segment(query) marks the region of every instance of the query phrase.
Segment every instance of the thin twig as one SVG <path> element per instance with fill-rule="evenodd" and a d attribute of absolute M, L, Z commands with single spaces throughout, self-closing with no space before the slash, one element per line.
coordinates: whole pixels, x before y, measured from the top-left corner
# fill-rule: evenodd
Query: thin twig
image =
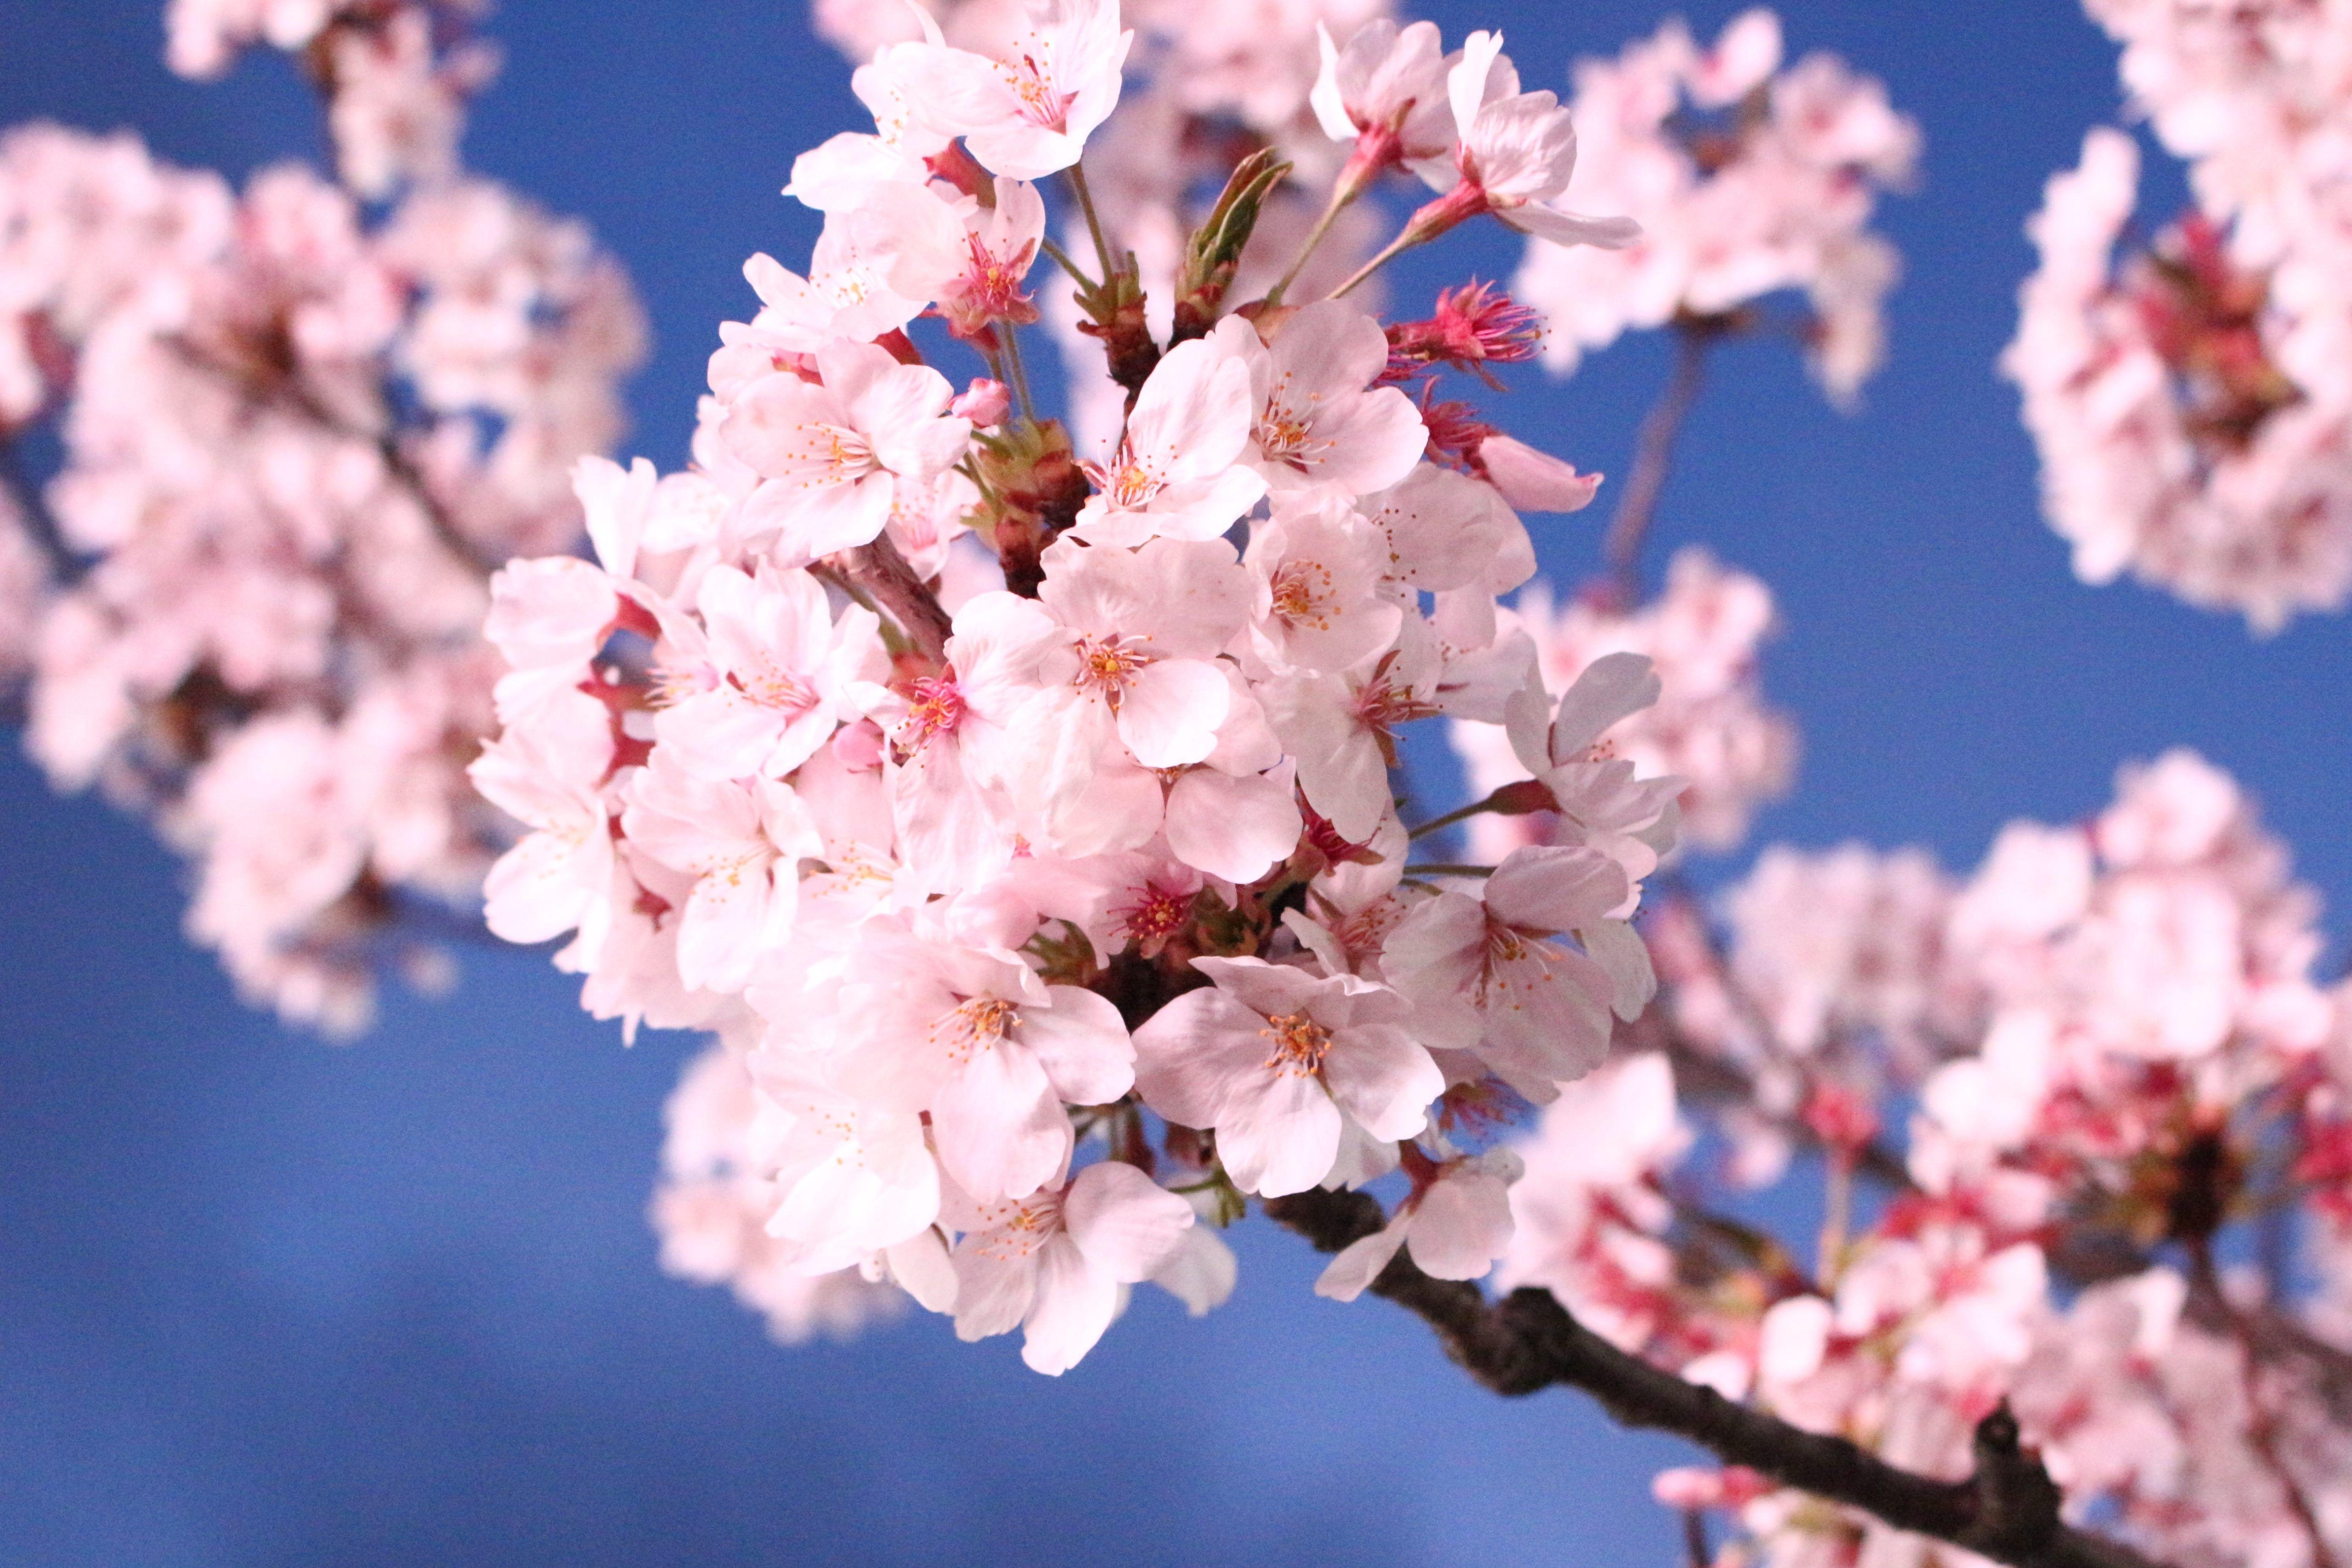
<path fill-rule="evenodd" d="M 1604 542 L 1604 558 L 1625 605 L 1630 607 L 1640 600 L 1640 560 L 1671 465 L 1675 442 L 1702 388 L 1706 355 L 1715 332 L 1685 323 L 1676 328 L 1676 361 L 1673 377 L 1639 427 L 1634 462 Z"/>
<path fill-rule="evenodd" d="M 2247 1403 L 2246 1439 L 2258 1459 L 2279 1483 L 2289 1509 L 2308 1538 L 2313 1568 L 2336 1568 L 2336 1563 L 2312 1500 L 2287 1464 L 2280 1447 L 2277 1419 L 2266 1398 L 2259 1371 L 2262 1362 L 2252 1329 L 2223 1288 L 2215 1266 L 2210 1240 L 2200 1236 L 2190 1240 L 2191 1281 L 2200 1293 L 2218 1305 L 2240 1353 L 2244 1396 Z"/>
<path fill-rule="evenodd" d="M 1795 1489 L 1864 1511 L 1896 1529 L 1945 1541 L 2015 1568 L 2157 1568 L 2151 1560 L 2116 1541 L 2069 1527 L 2060 1516 L 2061 1495 L 2036 1454 L 2021 1446 L 2015 1420 L 2002 1405 L 1985 1417 L 1975 1429 L 1973 1474 L 1964 1481 L 1941 1481 L 1896 1468 L 1844 1438 L 1807 1431 L 1631 1355 L 1585 1328 L 1548 1291 L 1523 1288 L 1491 1304 L 1474 1282 L 1433 1280 L 1401 1251 L 1372 1283 L 1371 1291 L 1405 1308 L 1431 1325 L 1450 1355 L 1486 1388 L 1515 1397 L 1559 1384 L 1585 1391 L 1624 1426 L 1675 1432 L 1719 1457 Z M 1265 1202 L 1267 1214 L 1324 1252 L 1335 1252 L 1378 1231 L 1386 1220 L 1380 1202 L 1367 1193 L 1314 1190 Z"/>
<path fill-rule="evenodd" d="M 26 531 L 47 561 L 52 576 L 60 583 L 68 583 L 79 574 L 81 563 L 69 546 L 40 486 L 37 485 L 24 468 L 22 453 L 14 437 L 0 440 L 0 485 L 14 503 Z"/>

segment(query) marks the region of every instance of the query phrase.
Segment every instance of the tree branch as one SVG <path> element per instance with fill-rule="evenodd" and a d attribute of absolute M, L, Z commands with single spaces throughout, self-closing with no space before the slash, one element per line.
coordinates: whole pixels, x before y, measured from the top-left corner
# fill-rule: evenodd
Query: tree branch
<path fill-rule="evenodd" d="M 80 563 L 48 506 L 44 492 L 26 470 L 17 441 L 13 437 L 0 437 L 0 485 L 14 505 L 25 532 L 43 555 L 57 584 L 69 584 L 79 574 Z"/>
<path fill-rule="evenodd" d="M 1813 1433 L 1738 1404 L 1619 1349 L 1579 1323 L 1548 1291 L 1524 1288 L 1491 1304 L 1475 1282 L 1433 1280 L 1401 1251 L 1370 1288 L 1429 1322 L 1450 1355 L 1485 1386 L 1506 1395 L 1522 1395 L 1558 1384 L 1584 1390 L 1622 1425 L 1673 1432 L 1734 1463 L 1822 1499 L 1859 1510 L 1896 1529 L 1941 1540 L 2015 1568 L 2158 1568 L 2128 1546 L 2066 1526 L 2060 1516 L 2061 1493 L 2035 1454 L 2021 1446 L 2017 1426 L 2004 1405 L 1984 1418 L 1974 1435 L 1975 1472 L 1967 1481 L 1940 1481 L 1895 1468 L 1844 1438 Z M 1317 1190 L 1265 1202 L 1268 1215 L 1328 1254 L 1376 1232 L 1385 1223 L 1381 1205 L 1368 1194 Z"/>
<path fill-rule="evenodd" d="M 846 585 L 867 595 L 892 616 L 913 647 L 935 664 L 943 664 L 945 645 L 953 629 L 951 619 L 886 532 L 869 543 L 825 558 L 825 563 Z"/>
<path fill-rule="evenodd" d="M 1640 559 L 1671 464 L 1675 442 L 1701 390 L 1706 352 L 1720 328 L 1685 321 L 1676 323 L 1676 366 L 1667 387 L 1644 417 L 1638 433 L 1634 463 L 1604 542 L 1604 559 L 1627 609 L 1640 601 Z"/>

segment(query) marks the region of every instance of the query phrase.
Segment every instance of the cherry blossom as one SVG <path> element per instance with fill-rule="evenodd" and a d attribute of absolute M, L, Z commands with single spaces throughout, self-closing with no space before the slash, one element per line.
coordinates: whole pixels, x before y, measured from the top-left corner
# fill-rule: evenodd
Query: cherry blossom
<path fill-rule="evenodd" d="M 1104 1333 L 1118 1309 L 1123 1287 L 1149 1279 L 1173 1257 L 1195 1215 L 1180 1196 L 1161 1190 L 1131 1166 L 1105 1162 L 1081 1171 L 1064 1192 L 1038 1194 L 1021 1202 L 977 1205 L 959 1225 L 966 1232 L 953 1254 L 959 1283 L 955 1321 L 959 1337 L 971 1341 L 1024 1327 L 1024 1362 L 1037 1372 L 1056 1376 L 1076 1363 Z"/>
<path fill-rule="evenodd" d="M 1271 1197 L 1306 1190 L 1329 1175 L 1349 1121 L 1375 1138 L 1409 1138 L 1421 1130 L 1443 1079 L 1428 1053 L 1400 1026 L 1411 1005 L 1396 993 L 1349 975 L 1315 976 L 1252 959 L 1202 958 L 1195 965 L 1215 984 L 1183 994 L 1153 1016 L 1136 1034 L 1138 1089 L 1148 1104 L 1179 1124 L 1216 1131 L 1223 1166 L 1240 1189 Z"/>
<path fill-rule="evenodd" d="M 1571 106 L 1583 152 L 1565 197 L 1580 206 L 1625 214 L 1642 226 L 1640 238 L 1619 249 L 1530 244 L 1512 289 L 1545 315 L 1544 363 L 1561 374 L 1629 330 L 1705 321 L 1712 330 L 1740 330 L 1741 313 L 1783 290 L 1804 291 L 1812 369 L 1833 402 L 1850 405 L 1885 356 L 1883 301 L 1899 271 L 1891 244 L 1870 228 L 1876 192 L 1906 186 L 1919 154 L 1918 128 L 1889 107 L 1884 88 L 1826 54 L 1811 54 L 1783 70 L 1780 23 L 1759 8 L 1733 18 L 1710 49 L 1702 49 L 1678 22 L 1627 47 L 1616 59 L 1578 61 Z"/>
<path fill-rule="evenodd" d="M 1134 36 L 1120 29 L 1118 0 L 1055 0 L 1034 32 L 1003 49 L 984 53 L 931 45 L 910 68 L 910 92 L 919 118 L 942 133 L 962 138 L 975 159 L 996 174 L 1034 180 L 1076 165 L 1087 139 L 1118 103 L 1121 68 Z"/>
<path fill-rule="evenodd" d="M 873 541 L 883 530 L 903 483 L 921 484 L 935 479 L 957 460 L 971 434 L 969 422 L 945 413 L 955 393 L 944 377 L 925 366 L 902 364 L 878 346 L 835 340 L 814 355 L 820 380 L 813 384 L 792 373 L 775 372 L 742 389 L 720 431 L 731 453 L 763 479 L 747 505 L 756 518 L 780 526 L 796 550 L 810 559 Z"/>

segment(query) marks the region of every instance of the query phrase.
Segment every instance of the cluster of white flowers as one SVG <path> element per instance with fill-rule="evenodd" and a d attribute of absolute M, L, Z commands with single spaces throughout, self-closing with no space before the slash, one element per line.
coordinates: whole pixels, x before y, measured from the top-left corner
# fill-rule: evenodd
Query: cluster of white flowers
<path fill-rule="evenodd" d="M 2220 6 L 2188 0 L 2090 0 L 2088 9 L 2123 46 L 2122 78 L 2164 149 L 2189 162 L 2195 208 L 2137 251 L 2116 255 L 2137 202 L 2138 149 L 2122 131 L 2094 129 L 2076 169 L 2054 176 L 2031 229 L 2042 263 L 2021 289 L 2020 329 L 2002 363 L 2023 394 L 2024 417 L 2042 454 L 2044 508 L 2085 582 L 2108 583 L 2125 571 L 2200 605 L 2237 610 L 2265 633 L 2302 612 L 2339 608 L 2352 591 L 2352 219 L 2344 150 L 2352 131 L 2352 23 L 2339 5 L 2278 0 Z"/>
<path fill-rule="evenodd" d="M 414 186 L 371 225 L 354 191 L 291 164 L 263 170 L 240 195 L 215 174 L 159 165 L 136 141 L 32 124 L 0 142 L 0 433 L 51 424 L 64 448 L 59 472 L 5 521 L 0 601 L 22 610 L 0 637 L 0 669 L 29 675 L 27 745 L 59 788 L 101 784 L 199 863 L 189 931 L 219 952 L 242 990 L 291 1017 L 341 1030 L 364 1021 L 374 969 L 390 961 L 430 979 L 439 963 L 416 932 L 443 903 L 465 910 L 507 831 L 470 790 L 463 771 L 488 727 L 496 660 L 480 638 L 490 568 L 512 555 L 565 549 L 579 536 L 570 466 L 619 435 L 618 381 L 638 357 L 642 325 L 625 280 L 578 224 L 551 218 L 493 183 L 457 177 Z M 308 13 L 280 5 L 251 19 L 273 37 Z"/>
<path fill-rule="evenodd" d="M 1430 461 L 1431 432 L 1388 376 L 1391 334 L 1347 299 L 1222 310 L 1245 216 L 1200 261 L 1184 299 L 1202 317 L 1163 342 L 1107 253 L 1077 289 L 1133 399 L 1114 448 L 1085 466 L 1020 390 L 1051 175 L 1085 199 L 1080 149 L 1118 104 L 1130 38 L 1112 0 L 1064 0 L 997 56 L 930 37 L 885 45 L 854 79 L 877 130 L 838 136 L 797 161 L 790 192 L 825 215 L 807 276 L 760 256 L 746 268 L 764 308 L 723 331 L 689 471 L 585 462 L 578 480 L 597 558 L 518 563 L 497 577 L 488 633 L 509 665 L 496 695 L 504 730 L 472 769 L 480 789 L 532 830 L 488 879 L 491 929 L 518 942 L 559 937 L 597 1016 L 716 1031 L 729 1059 L 702 1066 L 673 1111 L 673 1181 L 656 1211 L 677 1268 L 735 1283 L 793 1332 L 861 1298 L 845 1283 L 786 1291 L 777 1276 L 885 1278 L 974 1338 L 1025 1326 L 1025 1360 L 1059 1373 L 1097 1342 L 1129 1284 L 1154 1279 L 1203 1310 L 1232 1283 L 1232 1257 L 1195 1215 L 1231 1220 L 1245 1201 L 1406 1173 L 1395 1226 L 1326 1276 L 1327 1293 L 1352 1296 L 1399 1246 L 1454 1278 L 1483 1274 L 1503 1246 L 1508 1160 L 1451 1141 L 1589 1069 L 1654 986 L 1630 914 L 1675 829 L 1679 783 L 1607 754 L 1602 734 L 1658 694 L 1646 658 L 1600 658 L 1563 694 L 1547 691 L 1531 640 L 1498 618 L 1496 599 L 1533 570 L 1528 532 L 1493 479 Z M 1568 117 L 1549 93 L 1523 94 L 1491 34 L 1444 56 L 1432 29 L 1374 26 L 1327 57 L 1320 84 L 1370 182 L 1404 159 L 1393 132 L 1410 104 L 1434 105 L 1452 179 L 1413 242 L 1486 212 L 1570 237 L 1622 231 L 1543 208 L 1575 157 Z M 1441 714 L 1504 729 L 1557 827 L 1481 878 L 1413 867 L 1391 776 L 1402 727 Z M 1569 466 L 1517 447 L 1514 478 L 1589 496 Z M 958 391 L 917 343 L 965 347 L 991 372 Z"/>
<path fill-rule="evenodd" d="M 1566 1089 L 1520 1153 L 1528 1173 L 1509 1193 L 1516 1225 L 1497 1282 L 1548 1287 L 1600 1333 L 1807 1428 L 1845 1435 L 1914 1472 L 1966 1476 L 1976 1420 L 2006 1397 L 2074 1507 L 2110 1506 L 2137 1540 L 2169 1561 L 2309 1561 L 2346 1546 L 2347 1434 L 2309 1359 L 2341 1355 L 2322 1334 L 2343 1297 L 2352 1216 L 2352 997 L 2317 982 L 2316 902 L 2233 780 L 2189 752 L 2122 773 L 2115 803 L 2084 826 L 2011 825 L 1971 879 L 1955 885 L 1921 852 L 1769 850 L 1725 902 L 1730 949 L 1717 960 L 1683 911 L 1651 926 L 1671 1033 Z M 1833 1510 L 1740 1470 L 1667 1472 L 1658 1495 L 1677 1507 L 1725 1510 L 1774 1564 L 1927 1549 L 1859 1513 Z M 1782 1180 L 1800 1142 L 1838 1172 L 1816 1266 L 1708 1208 L 1710 1196 Z M 2306 1261 L 2329 1281 L 2315 1300 L 2263 1300 L 2259 1282 L 2216 1272 L 2217 1237 L 2251 1216 L 2308 1203 Z M 1894 1192 L 1864 1225 L 1840 1194 L 1872 1152 Z M 1900 1158 L 1873 1144 L 1907 1100 L 1918 1108 Z M 1691 1170 L 1694 1149 L 1728 1154 Z"/>
<path fill-rule="evenodd" d="M 1572 108 L 1586 156 L 1568 194 L 1575 205 L 1632 216 L 1643 227 L 1639 242 L 1612 252 L 1530 246 L 1514 290 L 1549 319 L 1544 361 L 1562 374 L 1627 331 L 1680 322 L 1728 328 L 1744 307 L 1782 290 L 1804 290 L 1812 316 L 1805 330 L 1816 374 L 1834 403 L 1848 405 L 1885 358 L 1882 302 L 1900 271 L 1895 247 L 1868 228 L 1878 192 L 1908 184 L 1921 145 L 1916 123 L 1892 110 L 1883 86 L 1827 54 L 1812 53 L 1783 71 L 1781 26 L 1771 12 L 1756 8 L 1732 20 L 1711 49 L 1701 50 L 1679 21 L 1627 47 L 1615 61 L 1579 61 Z"/>
<path fill-rule="evenodd" d="M 1703 550 L 1691 547 L 1673 558 L 1658 598 L 1630 612 L 1614 605 L 1602 587 L 1557 605 L 1548 584 L 1538 582 L 1520 592 L 1505 622 L 1532 637 L 1546 687 L 1563 691 L 1600 657 L 1627 651 L 1651 659 L 1661 682 L 1660 700 L 1611 732 L 1611 745 L 1645 771 L 1675 774 L 1685 783 L 1679 803 L 1685 839 L 1705 849 L 1727 850 L 1745 837 L 1754 810 L 1786 792 L 1794 773 L 1798 742 L 1795 721 L 1764 700 L 1758 666 L 1759 648 L 1775 626 L 1769 588 L 1750 574 L 1725 568 Z M 1483 796 L 1528 775 L 1505 738 L 1487 725 L 1456 724 L 1450 734 L 1474 794 Z M 1556 819 L 1543 814 L 1474 818 L 1465 834 L 1475 857 L 1494 860 L 1519 844 L 1544 842 Z"/>
<path fill-rule="evenodd" d="M 171 0 L 166 17 L 169 64 L 184 77 L 211 78 L 224 74 L 242 51 L 259 45 L 298 54 L 328 102 L 328 124 L 342 183 L 365 198 L 383 199 L 405 182 L 436 182 L 456 175 L 466 103 L 496 77 L 499 58 L 493 45 L 470 34 L 469 24 L 488 9 L 489 0 Z"/>

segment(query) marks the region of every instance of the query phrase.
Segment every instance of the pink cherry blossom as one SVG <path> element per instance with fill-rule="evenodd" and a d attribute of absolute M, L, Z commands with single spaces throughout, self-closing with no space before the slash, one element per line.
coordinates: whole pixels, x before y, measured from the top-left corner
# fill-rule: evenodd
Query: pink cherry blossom
<path fill-rule="evenodd" d="M 1251 440 L 1255 417 L 1252 378 L 1247 362 L 1204 341 L 1178 345 L 1162 357 L 1139 393 L 1115 456 L 1094 478 L 1100 489 L 1087 501 L 1077 519 L 1081 536 L 1103 544 L 1136 544 L 1156 536 L 1199 541 L 1218 537 L 1265 494 L 1266 482 L 1255 470 L 1235 465 Z"/>
<path fill-rule="evenodd" d="M 817 351 L 814 360 L 822 381 L 814 384 L 788 373 L 773 373 L 749 385 L 733 403 L 722 432 L 730 451 L 762 477 L 747 505 L 781 526 L 795 548 L 810 558 L 873 541 L 887 523 L 901 481 L 923 484 L 956 462 L 971 435 L 968 422 L 944 413 L 954 395 L 950 384 L 934 370 L 899 363 L 880 347 L 836 341 Z"/>
<path fill-rule="evenodd" d="M 1303 1191 L 1325 1179 L 1339 1156 L 1344 1122 L 1351 1121 L 1374 1138 L 1410 1138 L 1426 1123 L 1425 1107 L 1443 1083 L 1426 1051 L 1400 1026 L 1411 1005 L 1394 992 L 1349 975 L 1321 976 L 1251 959 L 1203 958 L 1195 963 L 1214 986 L 1186 993 L 1154 1015 L 1136 1034 L 1138 1088 L 1148 1103 L 1177 1123 L 1216 1131 L 1224 1167 L 1240 1189 L 1271 1197 Z"/>
<path fill-rule="evenodd" d="M 1132 1166 L 1105 1161 L 1078 1173 L 1065 1191 L 1039 1193 L 1018 1202 L 976 1205 L 958 1224 L 966 1233 L 953 1254 L 959 1280 L 955 1324 L 959 1337 L 969 1341 L 1024 1328 L 1023 1359 L 1033 1370 L 1055 1376 L 1074 1366 L 1097 1342 L 1119 1308 L 1122 1287 L 1150 1278 L 1174 1257 L 1194 1218 L 1191 1206 Z"/>
<path fill-rule="evenodd" d="M 997 174 L 1034 180 L 1076 164 L 1087 136 L 1108 117 L 1119 100 L 1121 71 L 1133 35 L 1120 29 L 1118 0 L 1054 0 L 1034 31 L 1002 49 L 982 54 L 940 45 L 928 46 L 910 69 L 909 94 L 920 120 L 944 134 L 961 137 L 978 162 Z"/>

